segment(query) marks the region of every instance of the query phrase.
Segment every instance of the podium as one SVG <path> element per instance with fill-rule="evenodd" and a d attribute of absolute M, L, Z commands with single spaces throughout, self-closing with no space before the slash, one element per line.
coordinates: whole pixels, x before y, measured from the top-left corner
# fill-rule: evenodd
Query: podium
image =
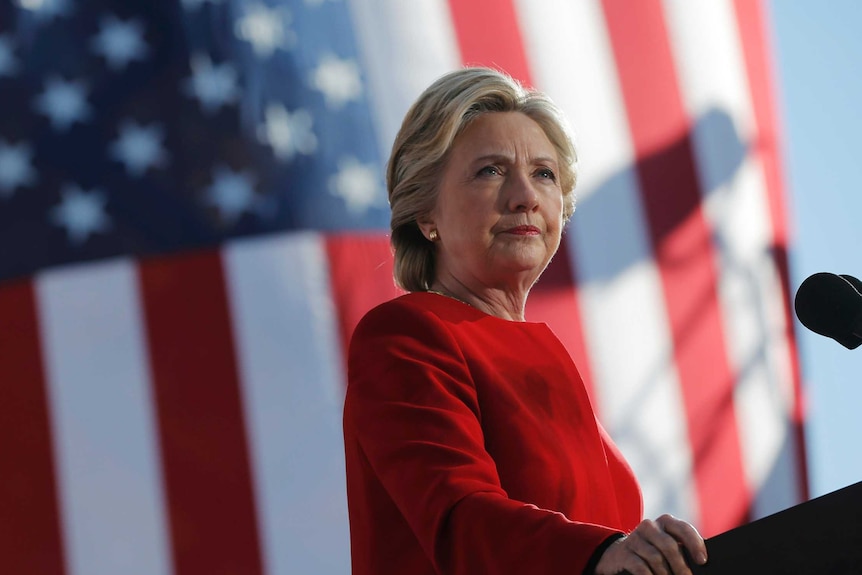
<path fill-rule="evenodd" d="M 706 541 L 709 558 L 707 565 L 699 566 L 689 562 L 694 575 L 809 575 L 839 575 L 862 574 L 862 482 L 860 482 L 712 537 Z"/>

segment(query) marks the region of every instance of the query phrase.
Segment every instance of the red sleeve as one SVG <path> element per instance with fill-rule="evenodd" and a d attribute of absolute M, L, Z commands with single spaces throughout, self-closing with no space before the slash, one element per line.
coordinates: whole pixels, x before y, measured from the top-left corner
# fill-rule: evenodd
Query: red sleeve
<path fill-rule="evenodd" d="M 622 525 L 636 526 L 643 517 L 643 502 L 639 493 L 633 493 L 625 487 L 625 481 L 634 475 L 627 462 L 602 425 L 598 426 L 606 451 L 610 452 L 607 459 L 614 485 L 614 489 L 620 498 L 629 493 L 629 498 L 622 502 L 618 507 L 620 511 Z"/>
<path fill-rule="evenodd" d="M 500 483 L 494 461 L 485 450 L 476 390 L 460 348 L 445 324 L 434 316 L 408 306 L 388 307 L 371 313 L 359 324 L 350 347 L 344 418 L 346 444 L 355 443 L 377 481 L 403 517 L 430 562 L 440 574 L 581 573 L 596 548 L 618 530 L 570 520 L 561 514 L 508 498 Z M 373 528 L 385 531 L 389 526 L 372 522 Z M 352 471 L 348 464 L 348 485 Z M 356 492 L 348 497 L 364 497 Z"/>

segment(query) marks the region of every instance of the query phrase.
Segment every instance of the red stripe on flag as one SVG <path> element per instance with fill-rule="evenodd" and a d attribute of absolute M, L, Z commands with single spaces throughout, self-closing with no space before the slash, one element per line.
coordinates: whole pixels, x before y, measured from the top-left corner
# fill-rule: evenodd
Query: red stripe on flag
<path fill-rule="evenodd" d="M 53 447 L 45 378 L 43 371 L 36 305 L 32 285 L 28 282 L 16 282 L 0 287 L 0 316 L 4 325 L 0 332 L 0 417 L 0 555 L 4 573 L 63 574 L 65 570 L 53 456 Z"/>
<path fill-rule="evenodd" d="M 662 281 L 674 347 L 674 359 L 681 384 L 695 466 L 694 475 L 701 513 L 700 527 L 707 537 L 746 521 L 751 497 L 746 484 L 733 399 L 734 374 L 729 364 L 717 290 L 717 265 L 708 225 L 701 206 L 701 197 L 689 134 L 690 124 L 683 107 L 660 0 L 645 0 L 629 3 L 602 0 L 638 162 L 637 169 L 655 257 Z"/>
<path fill-rule="evenodd" d="M 803 395 L 798 350 L 793 328 L 789 267 L 789 235 L 786 203 L 779 154 L 781 138 L 777 115 L 772 103 L 776 101 L 773 85 L 772 67 L 769 58 L 767 29 L 763 3 L 749 0 L 735 0 L 734 4 L 754 111 L 756 126 L 756 136 L 752 146 L 754 152 L 760 157 L 764 169 L 773 234 L 773 254 L 780 273 L 786 326 L 785 336 L 789 347 L 795 399 L 793 419 L 799 482 L 799 498 L 803 501 L 809 499 L 804 431 Z"/>
<path fill-rule="evenodd" d="M 449 6 L 462 60 L 465 65 L 482 65 L 494 67 L 505 71 L 527 85 L 531 85 L 531 76 L 524 48 L 516 12 L 511 0 L 449 0 Z"/>
<path fill-rule="evenodd" d="M 262 573 L 258 529 L 232 332 L 221 261 L 215 251 L 144 261 L 139 267 L 156 402 L 176 575 L 246 573 L 252 575 Z"/>
<path fill-rule="evenodd" d="M 393 258 L 388 237 L 381 234 L 346 234 L 326 236 L 326 249 L 329 263 L 331 290 L 338 316 L 340 330 L 345 358 L 353 331 L 364 314 L 377 305 L 404 293 L 395 285 L 393 275 Z"/>

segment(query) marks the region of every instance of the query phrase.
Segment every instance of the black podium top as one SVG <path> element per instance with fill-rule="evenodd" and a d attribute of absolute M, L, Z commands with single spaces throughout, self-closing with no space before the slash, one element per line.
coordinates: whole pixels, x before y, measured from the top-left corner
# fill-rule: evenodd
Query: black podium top
<path fill-rule="evenodd" d="M 691 565 L 694 575 L 775 575 L 782 574 L 805 575 L 809 574 L 828 575 L 862 574 L 862 482 L 861 482 L 707 539 L 709 561 L 705 566 Z"/>

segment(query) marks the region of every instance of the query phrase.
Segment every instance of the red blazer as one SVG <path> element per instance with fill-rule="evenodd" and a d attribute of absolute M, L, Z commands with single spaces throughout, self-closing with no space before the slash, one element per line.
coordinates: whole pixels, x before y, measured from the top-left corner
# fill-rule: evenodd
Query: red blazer
<path fill-rule="evenodd" d="M 370 310 L 357 327 L 349 349 L 347 389 L 344 410 L 344 432 L 353 575 L 420 574 L 577 574 L 583 571 L 594 551 L 610 536 L 633 529 L 642 518 L 642 498 L 633 473 L 597 421 L 580 377 L 566 350 L 545 324 L 508 321 L 485 314 L 448 297 L 414 292 Z"/>

